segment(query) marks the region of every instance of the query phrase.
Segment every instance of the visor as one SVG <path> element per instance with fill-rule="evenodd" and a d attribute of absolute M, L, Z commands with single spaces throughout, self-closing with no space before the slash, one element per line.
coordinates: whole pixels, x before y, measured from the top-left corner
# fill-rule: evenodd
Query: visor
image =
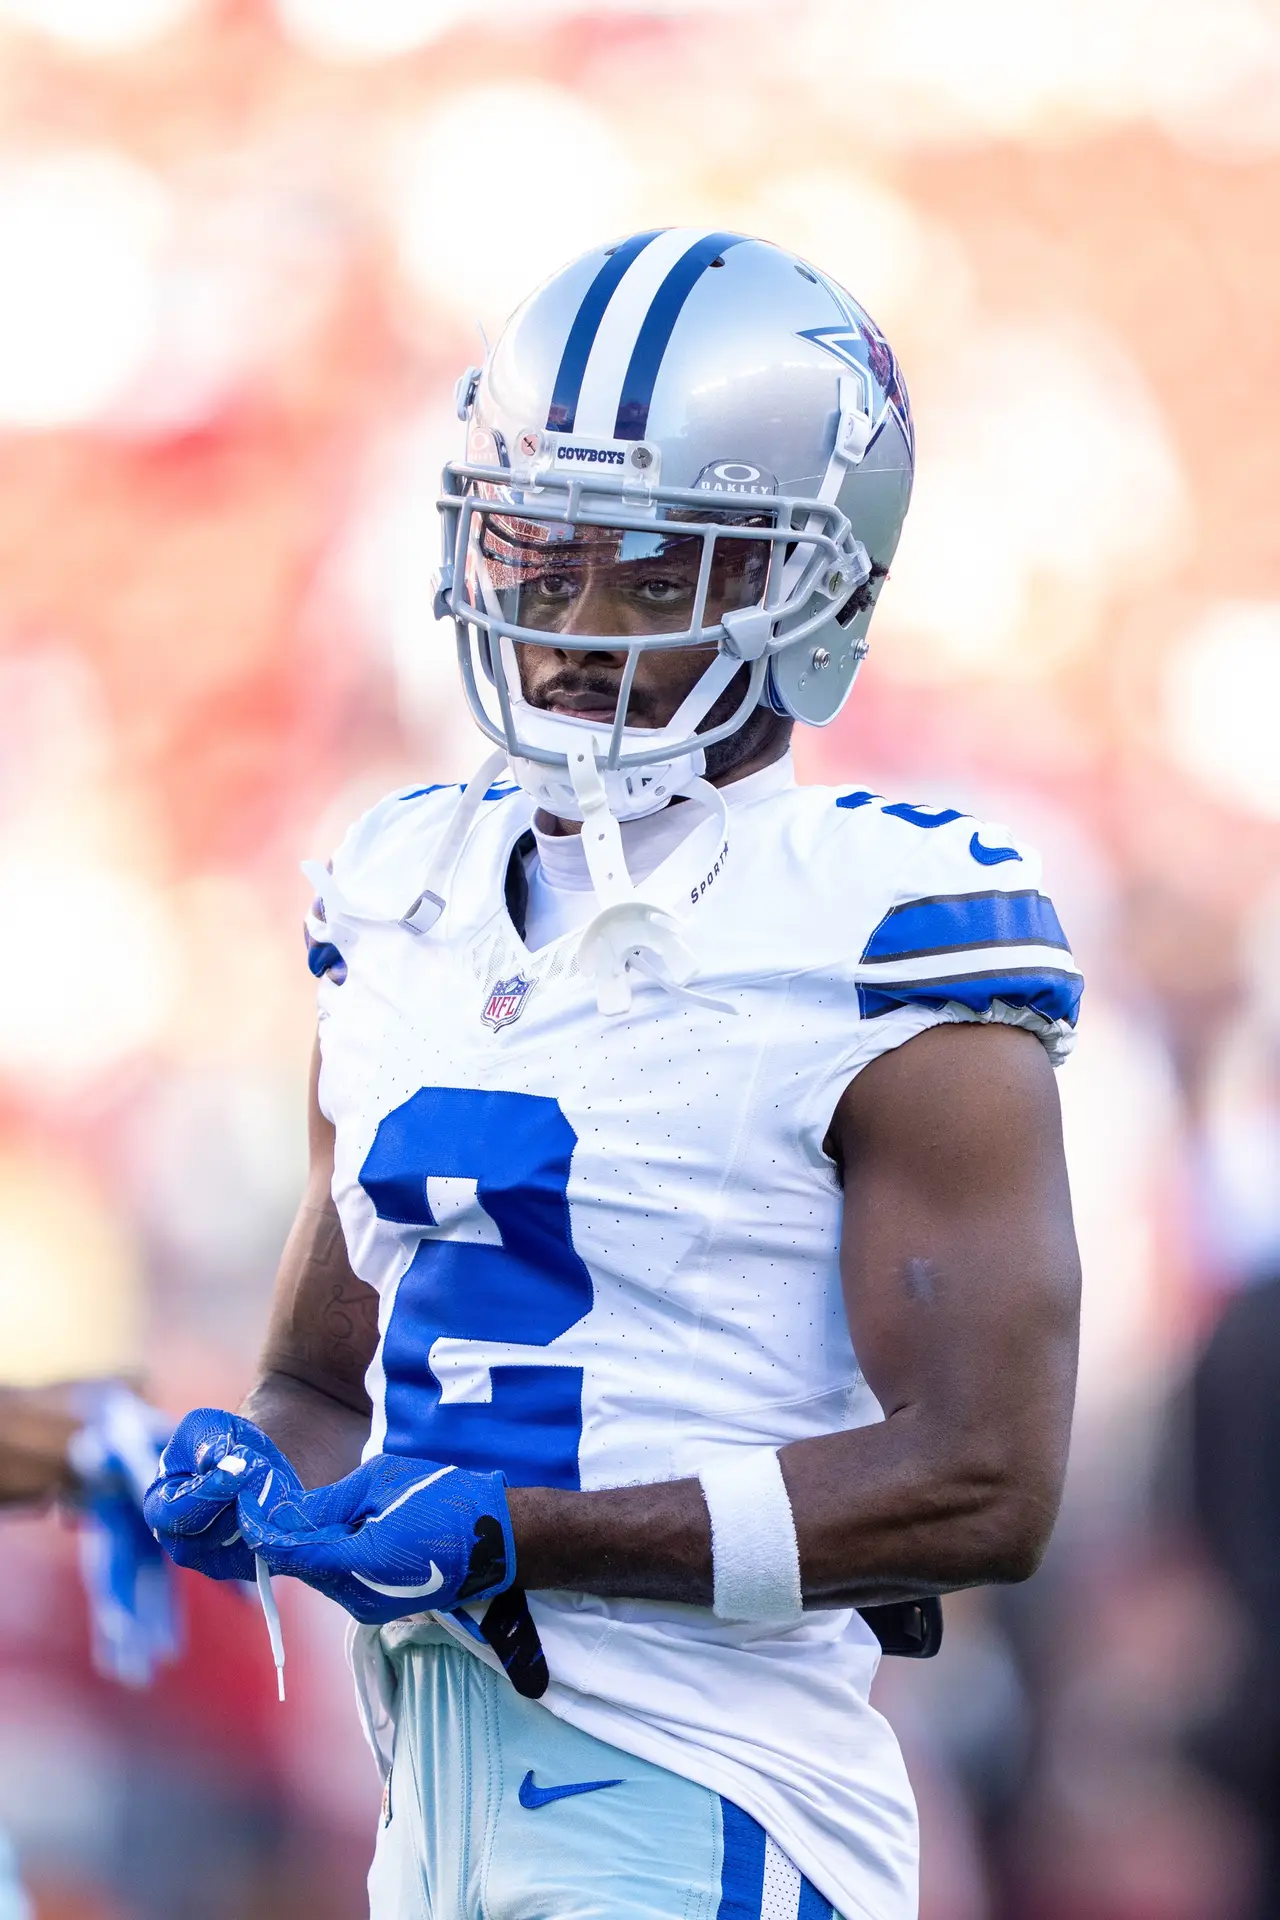
<path fill-rule="evenodd" d="M 705 489 L 632 484 L 605 471 L 571 477 L 449 462 L 440 501 L 445 548 L 437 610 L 454 618 L 464 687 L 472 715 L 484 733 L 521 762 L 563 769 L 581 721 L 534 711 L 523 698 L 517 653 L 519 646 L 626 650 L 617 711 L 601 745 L 601 765 L 611 773 L 694 759 L 738 729 L 765 695 L 770 656 L 821 628 L 869 575 L 870 563 L 837 505 L 808 495 L 758 494 L 740 506 Z M 648 650 L 701 647 L 715 656 L 668 726 L 652 729 L 627 724 L 630 690 L 640 658 Z M 731 715 L 711 720 L 711 708 L 735 681 L 742 685 Z"/>
<path fill-rule="evenodd" d="M 727 537 L 672 524 L 640 530 L 541 522 L 513 516 L 508 508 L 478 510 L 468 551 L 468 582 L 474 599 L 484 604 L 486 583 L 505 625 L 561 639 L 581 635 L 628 641 L 656 635 L 693 637 L 735 611 L 759 604 L 765 593 L 771 557 L 768 540 Z"/>

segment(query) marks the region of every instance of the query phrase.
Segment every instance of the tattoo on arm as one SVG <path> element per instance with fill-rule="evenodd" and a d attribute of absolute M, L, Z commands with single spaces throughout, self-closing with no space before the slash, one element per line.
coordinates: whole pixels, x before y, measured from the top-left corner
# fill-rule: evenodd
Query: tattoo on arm
<path fill-rule="evenodd" d="M 264 1370 L 282 1373 L 330 1395 L 366 1415 L 371 1407 L 362 1382 L 378 1340 L 378 1295 L 352 1272 L 339 1219 L 331 1201 L 323 1206 L 304 1205 L 300 1211 L 284 1263 L 294 1269 L 279 1301 L 263 1357 Z"/>
<path fill-rule="evenodd" d="M 332 1209 L 317 1214 L 316 1232 L 300 1280 L 299 1297 L 314 1289 L 319 1309 L 310 1325 L 300 1329 L 309 1356 L 319 1368 L 344 1376 L 362 1377 L 377 1339 L 378 1296 L 351 1272 L 340 1222 Z"/>
<path fill-rule="evenodd" d="M 318 1101 L 319 1043 L 313 1051 L 309 1105 L 309 1182 L 280 1262 L 271 1317 L 257 1381 L 241 1409 L 280 1445 L 309 1488 L 331 1482 L 354 1469 L 369 1435 L 372 1407 L 363 1382 L 378 1342 L 378 1294 L 359 1280 L 352 1270 L 332 1193 L 334 1135 Z"/>
<path fill-rule="evenodd" d="M 324 1358 L 329 1367 L 336 1371 L 364 1373 L 366 1363 L 365 1356 L 368 1343 L 377 1341 L 378 1300 L 376 1294 L 359 1281 L 352 1288 L 339 1278 L 331 1282 L 332 1290 L 323 1314 Z"/>

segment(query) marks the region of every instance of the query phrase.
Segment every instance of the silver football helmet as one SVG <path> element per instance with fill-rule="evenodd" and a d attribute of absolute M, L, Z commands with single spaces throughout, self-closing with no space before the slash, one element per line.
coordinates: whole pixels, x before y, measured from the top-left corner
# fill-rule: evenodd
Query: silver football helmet
<path fill-rule="evenodd" d="M 678 229 L 642 233 L 591 252 L 550 279 L 513 316 L 484 364 L 458 382 L 458 414 L 467 424 L 467 459 L 447 464 L 442 484 L 443 557 L 436 611 L 454 618 L 466 697 L 481 731 L 506 750 L 515 778 L 550 812 L 581 819 L 588 798 L 620 820 L 653 812 L 701 780 L 705 749 L 737 731 L 760 702 L 808 724 L 827 725 L 843 707 L 867 648 L 866 630 L 910 500 L 914 437 L 907 393 L 887 342 L 857 302 L 818 270 L 776 245 L 731 233 Z M 541 710 L 524 697 L 516 643 L 627 653 L 612 721 Z M 714 648 L 698 683 L 665 727 L 628 725 L 632 685 L 640 656 L 653 648 Z M 729 716 L 708 727 L 706 718 L 732 685 Z M 609 612 L 614 632 L 590 631 L 590 610 Z"/>

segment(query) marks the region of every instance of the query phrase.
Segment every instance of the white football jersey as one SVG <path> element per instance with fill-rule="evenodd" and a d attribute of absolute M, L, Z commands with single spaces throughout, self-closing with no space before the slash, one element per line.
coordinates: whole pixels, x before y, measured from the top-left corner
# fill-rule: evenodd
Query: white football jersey
<path fill-rule="evenodd" d="M 710 1005 L 639 979 L 629 1014 L 606 1018 L 577 959 L 580 930 L 528 952 L 505 897 L 512 854 L 528 827 L 533 805 L 518 788 L 493 787 L 470 830 L 440 922 L 425 934 L 404 923 L 459 790 L 432 788 L 391 795 L 353 827 L 335 858 L 325 921 L 311 920 L 311 966 L 320 977 L 321 1106 L 336 1127 L 335 1197 L 355 1273 L 380 1293 L 380 1347 L 367 1379 L 374 1409 L 370 1448 L 504 1471 L 511 1483 L 592 1489 L 692 1476 L 723 1448 L 778 1445 L 880 1418 L 851 1346 L 838 1269 L 842 1189 L 823 1143 L 841 1092 L 867 1062 L 940 1020 L 1005 1020 L 1034 1029 L 1057 1059 L 1069 1048 L 1081 984 L 1031 851 L 957 811 L 891 803 L 869 792 L 795 786 L 789 759 L 725 789 L 729 834 L 709 812 L 644 885 L 644 896 L 676 912 L 699 965 L 692 986 Z M 543 1592 L 530 1601 L 552 1675 L 544 1705 L 586 1731 L 707 1785 L 749 1811 L 843 1914 L 902 1920 L 916 1910 L 916 1827 L 913 1800 L 892 1731 L 867 1702 L 879 1646 L 856 1611 L 815 1611 L 788 1629 L 724 1624 L 705 1609 Z"/>

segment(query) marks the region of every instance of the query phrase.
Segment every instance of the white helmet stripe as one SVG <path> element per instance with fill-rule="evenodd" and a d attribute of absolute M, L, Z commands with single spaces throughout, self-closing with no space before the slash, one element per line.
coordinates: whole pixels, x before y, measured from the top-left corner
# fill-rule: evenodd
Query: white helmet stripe
<path fill-rule="evenodd" d="M 662 230 L 657 229 L 636 235 L 608 250 L 604 264 L 595 275 L 576 313 L 561 357 L 546 423 L 549 431 L 573 432 L 576 422 L 576 411 L 585 367 L 602 318 L 618 284 L 637 256 Z"/>
<path fill-rule="evenodd" d="M 575 432 L 592 439 L 612 439 L 625 376 L 637 341 L 653 300 L 671 268 L 694 244 L 710 236 L 714 229 L 671 229 L 651 241 L 636 258 L 617 287 L 601 321 L 584 374 L 575 417 Z"/>

